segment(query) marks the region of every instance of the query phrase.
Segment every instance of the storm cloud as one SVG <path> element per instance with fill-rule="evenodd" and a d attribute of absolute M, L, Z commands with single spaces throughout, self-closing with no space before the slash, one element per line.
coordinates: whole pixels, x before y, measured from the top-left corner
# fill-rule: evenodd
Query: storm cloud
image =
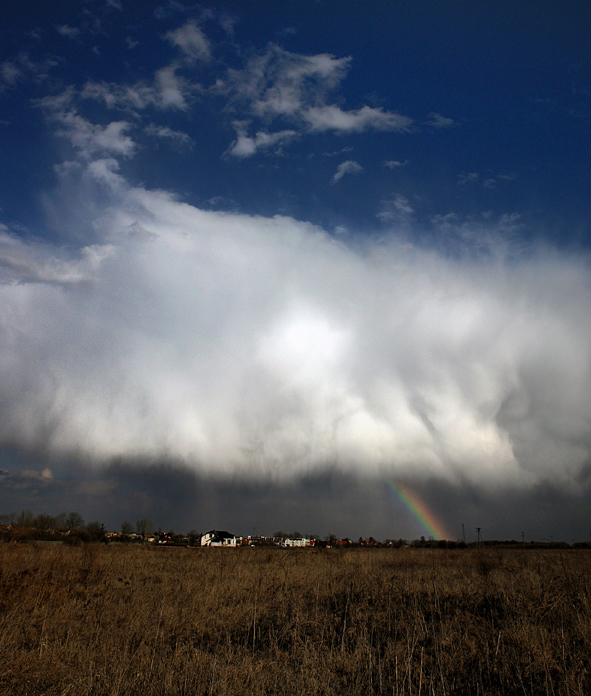
<path fill-rule="evenodd" d="M 0 444 L 25 451 L 72 457 L 103 466 L 114 457 L 172 459 L 201 474 L 285 482 L 326 468 L 345 473 L 467 484 L 489 490 L 508 486 L 526 489 L 548 483 L 570 492 L 586 490 L 591 440 L 591 329 L 585 318 L 591 315 L 591 275 L 587 258 L 538 246 L 514 248 L 493 225 L 466 240 L 465 229 L 452 246 L 427 248 L 392 230 L 380 238 L 333 236 L 321 228 L 285 216 L 265 217 L 200 210 L 165 192 L 127 186 L 111 167 L 109 181 L 99 178 L 96 161 L 88 174 L 109 190 L 93 208 L 94 243 L 84 246 L 54 245 L 16 237 L 4 228 L 0 241 Z"/>

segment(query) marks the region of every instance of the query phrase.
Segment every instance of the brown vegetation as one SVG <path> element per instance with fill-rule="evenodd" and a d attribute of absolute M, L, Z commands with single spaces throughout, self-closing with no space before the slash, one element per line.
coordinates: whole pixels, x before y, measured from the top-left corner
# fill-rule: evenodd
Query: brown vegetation
<path fill-rule="evenodd" d="M 0 693 L 18 696 L 72 694 L 77 696 L 199 694 L 215 695 L 272 694 L 589 694 L 591 690 L 591 622 L 589 577 L 591 552 L 584 550 L 492 550 L 386 549 L 319 550 L 153 548 L 138 546 L 88 544 L 78 546 L 0 543 Z"/>

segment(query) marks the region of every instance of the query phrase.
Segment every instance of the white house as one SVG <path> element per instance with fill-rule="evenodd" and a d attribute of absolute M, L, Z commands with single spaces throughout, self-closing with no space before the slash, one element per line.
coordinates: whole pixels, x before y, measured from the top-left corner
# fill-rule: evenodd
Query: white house
<path fill-rule="evenodd" d="M 233 547 L 237 547 L 237 537 L 225 531 L 213 530 L 201 536 L 201 546 L 212 546 Z"/>
<path fill-rule="evenodd" d="M 296 539 L 285 538 L 282 543 L 282 546 L 287 547 L 310 547 L 310 539 L 304 538 L 294 538 Z"/>

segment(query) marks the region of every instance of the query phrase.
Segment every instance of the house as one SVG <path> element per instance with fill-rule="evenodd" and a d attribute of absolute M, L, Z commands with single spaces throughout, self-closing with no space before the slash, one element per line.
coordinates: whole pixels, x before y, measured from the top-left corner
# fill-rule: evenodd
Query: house
<path fill-rule="evenodd" d="M 311 540 L 306 538 L 294 538 L 296 539 L 285 538 L 282 542 L 282 546 L 287 547 L 307 547 L 311 546 Z"/>
<path fill-rule="evenodd" d="M 201 546 L 213 546 L 232 547 L 236 547 L 238 538 L 226 531 L 213 530 L 201 536 Z"/>

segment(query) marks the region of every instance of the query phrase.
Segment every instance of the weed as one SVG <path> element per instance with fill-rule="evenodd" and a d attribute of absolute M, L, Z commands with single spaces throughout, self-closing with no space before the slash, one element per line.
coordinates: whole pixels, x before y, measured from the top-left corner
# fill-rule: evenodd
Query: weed
<path fill-rule="evenodd" d="M 266 549 L 168 549 L 139 546 L 34 546 L 0 543 L 0 693 L 18 696 L 73 694 L 80 696 L 157 696 L 266 694 L 433 694 L 587 694 L 591 692 L 591 591 L 586 580 L 591 570 L 591 550 L 505 550 L 502 555 L 480 550 L 418 549 L 375 549 L 270 551 Z"/>

